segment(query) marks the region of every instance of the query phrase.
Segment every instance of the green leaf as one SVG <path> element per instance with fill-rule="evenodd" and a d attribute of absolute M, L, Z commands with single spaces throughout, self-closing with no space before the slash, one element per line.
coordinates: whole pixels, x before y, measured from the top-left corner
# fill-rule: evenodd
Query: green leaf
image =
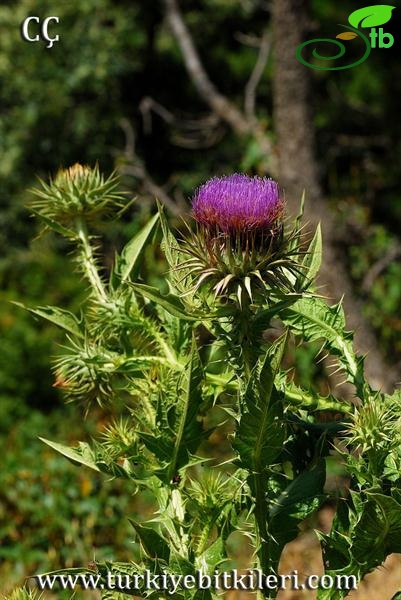
<path fill-rule="evenodd" d="M 393 10 L 396 6 L 384 5 L 374 5 L 358 9 L 351 14 L 348 20 L 351 25 L 356 28 L 360 27 L 369 28 L 376 27 L 384 24 L 391 20 Z"/>
<path fill-rule="evenodd" d="M 144 371 L 148 369 L 152 365 L 158 365 L 167 364 L 171 366 L 171 362 L 166 357 L 154 355 L 153 356 L 149 355 L 150 356 L 133 356 L 121 359 L 118 368 L 115 370 L 121 373 L 125 373 L 140 378 L 144 376 Z"/>
<path fill-rule="evenodd" d="M 122 466 L 114 461 L 108 460 L 102 452 L 98 451 L 96 447 L 93 450 L 86 442 L 79 442 L 78 446 L 73 448 L 42 438 L 38 438 L 43 442 L 70 460 L 73 464 L 86 466 L 96 471 L 105 473 L 114 477 L 120 477 L 126 479 L 133 478 L 129 461 L 127 459 Z"/>
<path fill-rule="evenodd" d="M 159 214 L 155 214 L 150 220 L 142 229 L 124 248 L 119 259 L 119 270 L 121 277 L 121 281 L 124 282 L 130 277 L 135 278 L 139 271 L 142 253 L 148 242 L 154 233 L 159 223 Z"/>
<path fill-rule="evenodd" d="M 167 312 L 183 320 L 190 321 L 195 321 L 199 320 L 199 317 L 188 315 L 184 305 L 179 297 L 171 293 L 163 295 L 158 289 L 144 284 L 132 283 L 131 285 L 136 292 L 164 308 Z"/>
<path fill-rule="evenodd" d="M 195 336 L 193 334 L 191 353 L 190 359 L 182 379 L 182 386 L 180 387 L 177 408 L 177 412 L 178 422 L 175 426 L 177 431 L 174 443 L 174 446 L 169 466 L 169 479 L 171 480 L 188 459 L 189 454 L 193 453 L 199 445 L 202 432 L 201 426 L 197 418 L 201 399 L 201 385 L 203 378 L 203 372 L 197 348 Z"/>
<path fill-rule="evenodd" d="M 108 574 L 111 573 L 115 576 L 128 576 L 132 582 L 134 575 L 141 575 L 143 572 L 143 565 L 139 565 L 132 561 L 128 563 L 127 562 L 105 561 L 103 562 L 96 562 L 97 573 L 102 576 L 102 582 L 100 586 L 104 583 L 104 587 L 107 587 L 107 582 Z M 128 600 L 126 599 L 133 596 L 142 598 L 145 594 L 145 591 L 143 583 L 141 584 L 139 579 L 139 589 L 124 589 L 124 592 L 119 592 L 115 590 L 101 590 L 101 596 L 102 600 Z M 149 600 L 153 597 L 149 594 Z"/>
<path fill-rule="evenodd" d="M 351 540 L 348 536 L 350 528 L 350 514 L 354 516 L 350 509 L 348 501 L 342 498 L 338 500 L 336 512 L 333 521 L 330 534 L 325 534 L 317 529 L 316 531 L 322 546 L 322 550 L 323 558 L 327 572 L 328 569 L 338 571 L 345 569 L 350 573 L 351 553 L 350 555 Z"/>
<path fill-rule="evenodd" d="M 101 471 L 96 464 L 94 454 L 88 444 L 81 442 L 78 448 L 71 448 L 67 446 L 39 437 L 40 440 L 58 452 L 66 457 L 74 463 L 84 465 L 94 470 Z"/>
<path fill-rule="evenodd" d="M 219 595 L 212 594 L 210 590 L 196 590 L 193 596 L 192 600 L 212 600 L 216 598 L 220 599 L 222 597 Z"/>
<path fill-rule="evenodd" d="M 171 439 L 161 435 L 158 431 L 157 435 L 147 432 L 138 431 L 138 435 L 145 445 L 148 450 L 154 454 L 161 464 L 167 464 L 171 459 L 173 447 Z"/>
<path fill-rule="evenodd" d="M 316 229 L 315 234 L 310 244 L 302 263 L 305 273 L 302 279 L 302 289 L 304 289 L 312 283 L 319 271 L 322 260 L 322 242 L 321 227 L 319 223 Z"/>
<path fill-rule="evenodd" d="M 153 559 L 158 558 L 168 562 L 170 553 L 170 549 L 166 540 L 156 531 L 150 527 L 141 524 L 131 519 L 128 520 L 134 528 L 139 538 L 143 550 L 146 556 Z"/>
<path fill-rule="evenodd" d="M 81 567 L 72 567 L 68 568 L 64 568 L 51 571 L 39 574 L 43 577 L 50 575 L 72 575 L 85 574 L 92 575 L 97 572 L 92 569 Z"/>
<path fill-rule="evenodd" d="M 289 248 L 291 250 L 298 249 L 301 243 L 302 227 L 302 220 L 304 215 L 305 201 L 305 191 L 304 189 L 301 198 L 299 211 L 296 217 L 294 225 L 294 235 L 290 237 Z"/>
<path fill-rule="evenodd" d="M 169 266 L 169 279 L 174 291 L 178 292 L 180 294 L 188 294 L 188 287 L 183 283 L 190 274 L 192 269 L 182 267 L 182 263 L 185 258 L 179 248 L 179 244 L 171 231 L 162 206 L 158 201 L 158 207 L 163 238 L 162 243 L 162 248 Z"/>
<path fill-rule="evenodd" d="M 304 189 L 302 193 L 300 204 L 300 206 L 298 214 L 296 218 L 296 229 L 300 229 L 302 221 L 304 215 L 305 201 L 306 194 Z"/>
<path fill-rule="evenodd" d="M 281 551 L 285 544 L 294 539 L 298 535 L 300 523 L 318 509 L 325 497 L 323 490 L 326 477 L 325 460 L 321 458 L 312 468 L 300 474 L 284 488 L 276 499 L 271 502 L 268 521 L 269 525 L 269 534 L 275 542 L 271 547 L 273 561 L 277 564 L 279 560 Z"/>
<path fill-rule="evenodd" d="M 33 209 L 31 209 L 34 215 L 40 219 L 46 224 L 48 228 L 53 230 L 65 237 L 71 239 L 77 239 L 77 234 L 74 230 L 64 227 L 54 220 L 44 215 L 40 212 Z"/>
<path fill-rule="evenodd" d="M 329 306 L 322 300 L 316 297 L 305 297 L 298 300 L 288 307 L 281 311 L 280 316 L 285 323 L 288 323 L 294 333 L 300 335 L 307 341 L 315 341 L 323 338 L 335 346 L 341 348 L 343 344 L 342 339 L 344 335 L 345 321 L 344 313 L 341 304 Z"/>
<path fill-rule="evenodd" d="M 302 298 L 302 294 L 288 294 L 281 300 L 275 302 L 271 302 L 269 308 L 258 311 L 252 319 L 251 329 L 253 334 L 257 337 L 261 338 L 265 330 L 271 326 L 272 319 L 280 315 L 283 310 L 295 303 L 298 299 Z"/>
<path fill-rule="evenodd" d="M 176 253 L 174 250 L 178 245 L 176 238 L 172 234 L 167 220 L 164 211 L 163 205 L 159 201 L 157 203 L 159 214 L 163 237 L 163 250 L 166 256 L 167 261 L 171 269 L 174 269 L 177 265 L 177 258 Z"/>
<path fill-rule="evenodd" d="M 184 370 L 180 373 L 175 381 L 174 388 L 175 395 L 174 405 L 169 407 L 165 392 L 161 389 L 158 399 L 156 416 L 157 428 L 156 432 L 150 429 L 137 433 L 149 451 L 153 453 L 158 461 L 158 467 L 154 472 L 164 482 L 170 485 L 173 479 L 180 471 L 184 467 L 205 462 L 207 459 L 193 456 L 204 436 L 208 435 L 211 431 L 204 431 L 198 418 L 199 410 L 202 401 L 201 386 L 203 379 L 203 371 L 194 337 L 193 336 L 190 358 Z"/>
<path fill-rule="evenodd" d="M 376 493 L 370 493 L 366 495 L 368 499 L 364 504 L 362 514 L 352 533 L 352 553 L 356 560 L 361 564 L 367 564 L 370 570 L 375 566 L 380 564 L 390 553 L 401 553 L 401 505 L 392 497 Z"/>
<path fill-rule="evenodd" d="M 252 374 L 244 396 L 245 409 L 241 417 L 233 446 L 239 454 L 241 466 L 259 474 L 268 467 L 280 453 L 285 437 L 285 427 L 283 417 L 282 394 L 274 387 L 274 381 L 281 363 L 287 340 L 287 332 L 277 340 L 269 349 L 263 361 L 256 366 Z"/>
<path fill-rule="evenodd" d="M 196 564 L 197 568 L 201 570 L 206 574 L 212 574 L 220 562 L 224 559 L 226 555 L 223 541 L 221 537 L 218 537 L 196 560 Z"/>
<path fill-rule="evenodd" d="M 363 375 L 363 358 L 356 356 L 353 349 L 353 336 L 351 332 L 345 331 L 345 318 L 343 308 L 341 303 L 329 307 L 322 299 L 315 297 L 305 297 L 298 300 L 289 307 L 282 310 L 279 316 L 283 321 L 296 335 L 300 335 L 307 341 L 324 340 L 326 348 L 339 358 L 341 364 L 349 376 L 349 380 L 355 385 L 359 396 L 363 398 L 364 390 L 368 388 Z"/>
<path fill-rule="evenodd" d="M 318 505 L 323 498 L 323 489 L 326 477 L 326 469 L 324 459 L 320 459 L 312 468 L 302 473 L 293 480 L 273 503 L 270 512 L 271 519 L 276 518 L 284 513 L 288 516 L 296 517 L 300 521 L 305 519 L 317 506 L 315 500 L 318 499 Z"/>
<path fill-rule="evenodd" d="M 57 307 L 47 306 L 32 308 L 28 307 L 21 303 L 17 302 L 12 302 L 17 306 L 21 307 L 35 315 L 45 319 L 57 325 L 63 329 L 76 336 L 84 339 L 84 335 L 79 322 L 75 316 L 70 312 Z"/>

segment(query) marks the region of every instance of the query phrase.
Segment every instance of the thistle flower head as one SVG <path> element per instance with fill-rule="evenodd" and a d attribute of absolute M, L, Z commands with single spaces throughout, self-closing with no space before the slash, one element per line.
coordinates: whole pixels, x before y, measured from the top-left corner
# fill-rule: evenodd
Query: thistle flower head
<path fill-rule="evenodd" d="M 284 202 L 277 183 L 269 178 L 253 177 L 243 174 L 234 175 L 211 179 L 199 187 L 195 192 L 192 203 L 193 215 L 198 225 L 196 232 L 186 237 L 181 249 L 190 257 L 179 266 L 186 277 L 192 277 L 194 292 L 202 286 L 212 288 L 215 296 L 236 297 L 241 305 L 245 295 L 251 302 L 255 301 L 257 295 L 264 297 L 274 289 L 287 291 L 293 289 L 294 281 L 300 270 L 296 257 L 300 250 L 294 242 L 297 232 L 284 236 Z"/>
<path fill-rule="evenodd" d="M 197 189 L 194 196 L 192 205 L 194 218 L 201 224 L 209 228 L 226 233 L 239 233 L 268 231 L 275 228 L 283 216 L 284 206 L 277 183 L 271 179 L 256 177 L 251 177 L 244 174 L 235 174 L 227 176 L 212 178 Z"/>

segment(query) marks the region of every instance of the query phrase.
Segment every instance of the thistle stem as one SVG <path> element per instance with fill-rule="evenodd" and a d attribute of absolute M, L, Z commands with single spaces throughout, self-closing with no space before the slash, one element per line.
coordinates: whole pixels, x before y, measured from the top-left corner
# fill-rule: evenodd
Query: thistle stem
<path fill-rule="evenodd" d="M 262 474 L 256 471 L 253 475 L 253 480 L 255 495 L 255 505 L 256 537 L 258 564 L 259 567 L 264 574 L 269 575 L 271 565 L 270 556 L 267 524 L 266 519 L 268 512 L 268 508 L 266 500 L 262 478 Z M 269 598 L 270 594 L 268 590 L 264 591 L 261 591 L 259 595 L 263 598 Z"/>
<path fill-rule="evenodd" d="M 267 521 L 268 509 L 265 492 L 265 481 L 266 475 L 263 471 L 263 466 L 259 457 L 255 457 L 255 462 L 254 467 L 250 475 L 253 486 L 255 507 L 254 512 L 256 528 L 256 542 L 258 566 L 264 574 L 268 575 L 270 571 L 271 567 L 270 545 Z M 253 352 L 253 341 L 251 327 L 251 320 L 252 312 L 250 306 L 250 299 L 244 294 L 241 310 L 240 328 L 241 336 L 240 343 L 242 351 L 242 359 L 244 386 L 246 388 L 256 363 L 258 359 L 257 354 Z M 269 590 L 260 590 L 257 594 L 258 599 L 266 599 L 271 598 L 271 594 Z"/>
<path fill-rule="evenodd" d="M 83 268 L 86 275 L 97 298 L 102 304 L 106 303 L 108 298 L 97 268 L 92 247 L 89 238 L 89 236 L 86 224 L 83 218 L 80 217 L 76 219 L 75 223 L 81 254 Z"/>

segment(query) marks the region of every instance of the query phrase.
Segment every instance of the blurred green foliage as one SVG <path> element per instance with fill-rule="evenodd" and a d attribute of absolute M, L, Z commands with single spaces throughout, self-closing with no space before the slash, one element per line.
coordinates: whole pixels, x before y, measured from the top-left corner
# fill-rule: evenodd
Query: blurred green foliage
<path fill-rule="evenodd" d="M 57 431 L 75 441 L 83 432 L 82 423 L 72 414 L 72 410 L 55 411 L 49 416 L 33 411 L 13 427 L 7 439 L 0 439 L 0 451 L 3 457 L 0 479 L 0 536 L 2 543 L 0 550 L 2 589 L 9 590 L 13 585 L 20 584 L 27 576 L 61 567 L 85 565 L 101 556 L 106 560 L 133 556 L 135 549 L 129 539 L 127 515 L 135 516 L 137 510 L 125 482 L 123 495 L 121 481 L 105 481 L 104 477 L 81 470 L 43 445 L 37 438 L 45 431 L 55 435 Z M 88 424 L 85 428 L 88 436 Z"/>
<path fill-rule="evenodd" d="M 365 313 L 376 329 L 380 331 L 382 339 L 387 348 L 392 348 L 398 357 L 401 352 L 401 320 L 400 316 L 401 296 L 401 249 L 397 237 L 391 234 L 382 225 L 376 224 L 369 227 L 368 234 L 361 245 L 352 245 L 350 249 L 350 262 L 354 278 L 363 288 L 366 296 L 365 301 Z M 373 269 L 372 265 L 379 266 L 379 270 Z"/>
<path fill-rule="evenodd" d="M 0 152 L 0 426 L 2 450 L 9 448 L 1 482 L 0 513 L 3 518 L 6 505 L 9 524 L 0 530 L 6 540 L 1 557 L 6 562 L 0 571 L 13 581 L 41 566 L 57 564 L 48 558 L 45 540 L 72 533 L 73 522 L 83 526 L 88 498 L 66 502 L 62 490 L 75 487 L 76 471 L 33 441 L 37 434 L 46 434 L 65 414 L 50 371 L 50 356 L 58 352 L 56 329 L 42 324 L 9 303 L 13 300 L 31 303 L 66 305 L 63 299 L 73 297 L 77 307 L 85 292 L 65 258 L 70 249 L 48 237 L 32 242 L 38 232 L 25 207 L 36 176 L 45 178 L 63 165 L 98 162 L 106 173 L 121 163 L 126 138 L 121 119 L 128 119 L 136 135 L 136 152 L 157 184 L 165 184 L 172 197 L 187 198 L 196 184 L 213 174 L 243 170 L 255 171 L 260 159 L 256 145 L 236 138 L 225 126 L 213 130 L 195 147 L 184 147 L 189 138 L 185 124 L 208 116 L 208 110 L 189 81 L 180 54 L 164 22 L 162 0 L 73 0 L 61 3 L 50 0 L 3 0 L 0 7 Z M 361 287 L 367 273 L 398 240 L 401 218 L 400 188 L 401 128 L 399 113 L 401 82 L 399 57 L 401 12 L 396 10 L 386 29 L 395 35 L 394 48 L 372 53 L 367 62 L 354 69 L 337 73 L 307 72 L 312 79 L 318 154 L 325 186 L 338 216 L 340 230 L 346 232 L 349 269 L 365 300 L 365 312 L 376 328 L 384 350 L 395 362 L 400 360 L 401 265 L 396 260 L 390 261 L 364 292 Z M 211 79 L 238 105 L 242 104 L 244 87 L 256 60 L 257 49 L 248 44 L 243 34 L 259 37 L 271 20 L 264 0 L 188 0 L 181 5 Z M 125 178 L 126 187 L 139 195 L 136 212 L 128 214 L 123 225 L 110 224 L 102 230 L 111 263 L 114 248 L 133 235 L 151 208 L 143 199 L 140 179 L 131 175 Z M 311 2 L 311 32 L 333 36 L 339 23 L 346 22 L 349 13 L 361 5 L 355 0 L 343 5 L 328 0 Z M 58 14 L 60 42 L 47 51 L 43 44 L 23 43 L 19 27 L 24 18 L 30 15 Z M 272 133 L 272 62 L 270 58 L 257 92 L 257 116 Z M 145 127 L 140 104 L 148 96 L 163 105 L 175 118 L 168 124 L 157 114 L 151 113 L 151 128 Z M 45 511 L 43 496 L 46 485 L 40 472 L 60 472 L 51 500 L 56 508 L 39 517 L 39 506 Z M 319 376 L 312 353 L 303 358 L 302 369 L 306 377 Z M 92 513 L 101 514 L 106 493 L 97 492 L 99 503 L 92 497 Z M 84 561 L 83 553 L 93 545 L 88 536 L 75 557 Z M 147 257 L 150 272 L 161 273 L 153 255 Z M 32 556 L 29 546 L 40 531 L 43 538 Z M 18 538 L 19 521 L 29 534 Z M 18 476 L 23 463 L 28 478 Z M 124 547 L 122 528 L 117 535 Z M 77 438 L 84 434 L 77 423 Z"/>

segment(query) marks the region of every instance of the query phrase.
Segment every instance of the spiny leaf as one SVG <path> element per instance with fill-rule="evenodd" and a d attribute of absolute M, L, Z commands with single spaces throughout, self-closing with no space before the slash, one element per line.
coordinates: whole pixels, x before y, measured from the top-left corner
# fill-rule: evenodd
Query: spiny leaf
<path fill-rule="evenodd" d="M 265 330 L 270 327 L 272 319 L 280 315 L 281 311 L 295 303 L 298 299 L 302 298 L 302 294 L 290 294 L 284 295 L 283 293 L 282 297 L 283 299 L 276 302 L 271 302 L 269 308 L 258 311 L 252 319 L 252 331 L 256 338 L 261 338 Z"/>
<path fill-rule="evenodd" d="M 142 284 L 133 283 L 132 286 L 134 290 L 146 298 L 156 303 L 165 309 L 169 313 L 181 319 L 188 321 L 195 321 L 199 320 L 199 317 L 192 316 L 187 313 L 184 305 L 179 297 L 171 293 L 163 295 L 157 288 Z"/>
<path fill-rule="evenodd" d="M 128 520 L 134 528 L 140 540 L 143 550 L 148 557 L 153 558 L 158 558 L 168 562 L 170 553 L 169 545 L 165 539 L 156 531 L 150 527 L 141 524 L 131 519 Z"/>
<path fill-rule="evenodd" d="M 47 228 L 55 231 L 66 238 L 71 239 L 76 239 L 77 235 L 75 231 L 71 229 L 65 227 L 57 222 L 51 218 L 38 211 L 31 209 L 34 215 L 38 217 L 46 224 Z"/>
<path fill-rule="evenodd" d="M 289 484 L 282 488 L 281 493 L 270 503 L 269 518 L 269 533 L 274 542 L 271 546 L 272 556 L 274 563 L 278 564 L 281 551 L 285 544 L 295 538 L 299 530 L 299 524 L 305 519 L 318 509 L 325 497 L 323 491 L 326 475 L 325 463 L 324 459 L 318 459 L 320 460 L 309 469 L 303 472 L 292 480 Z"/>
<path fill-rule="evenodd" d="M 302 278 L 302 289 L 304 289 L 312 283 L 319 271 L 322 260 L 322 242 L 321 227 L 319 222 L 314 236 L 311 242 L 304 258 L 302 264 L 305 269 L 305 273 Z"/>
<path fill-rule="evenodd" d="M 285 428 L 282 416 L 283 409 L 281 399 L 281 395 L 274 386 L 274 380 L 281 363 L 287 339 L 287 332 L 270 347 L 263 361 L 256 366 L 252 374 L 244 396 L 245 408 L 240 420 L 237 433 L 233 445 L 234 449 L 239 453 L 241 465 L 253 471 L 259 473 L 270 465 L 281 450 L 285 435 Z"/>
<path fill-rule="evenodd" d="M 84 339 L 84 335 L 79 322 L 75 316 L 70 312 L 57 307 L 47 306 L 32 308 L 28 307 L 21 303 L 17 302 L 12 302 L 17 306 L 21 307 L 35 315 L 45 319 L 57 325 L 63 329 L 76 336 Z"/>
<path fill-rule="evenodd" d="M 193 335 L 190 359 L 187 367 L 183 375 L 183 383 L 177 407 L 178 418 L 177 429 L 174 445 L 169 467 L 169 476 L 170 480 L 175 476 L 179 468 L 185 464 L 189 454 L 195 450 L 199 444 L 202 431 L 200 424 L 197 418 L 199 407 L 201 400 L 201 390 L 200 388 L 203 376 L 202 368 L 196 343 L 195 337 Z"/>
<path fill-rule="evenodd" d="M 212 574 L 217 566 L 222 560 L 225 556 L 225 550 L 223 541 L 221 537 L 218 537 L 196 560 L 197 568 L 206 574 Z"/>
<path fill-rule="evenodd" d="M 377 493 L 368 493 L 367 500 L 363 506 L 363 511 L 352 533 L 352 552 L 357 561 L 363 564 L 369 562 L 369 570 L 374 566 L 380 564 L 388 554 L 401 552 L 401 506 L 394 498 Z"/>
<path fill-rule="evenodd" d="M 163 237 L 163 249 L 166 256 L 167 261 L 171 269 L 175 268 L 179 262 L 175 253 L 174 250 L 178 245 L 177 241 L 170 229 L 164 212 L 164 208 L 162 204 L 158 201 L 157 202 L 158 210 Z"/>
<path fill-rule="evenodd" d="M 134 278 L 138 273 L 142 254 L 147 243 L 151 238 L 155 231 L 159 221 L 159 214 L 155 214 L 150 220 L 141 230 L 123 249 L 119 261 L 119 269 L 122 283 L 130 277 Z"/>
<path fill-rule="evenodd" d="M 321 459 L 309 469 L 296 477 L 289 484 L 276 500 L 272 504 L 269 517 L 273 518 L 283 513 L 296 517 L 300 520 L 305 519 L 316 506 L 311 507 L 309 502 L 322 495 L 326 477 L 325 461 Z"/>
<path fill-rule="evenodd" d="M 376 27 L 384 24 L 391 20 L 393 10 L 396 6 L 384 5 L 374 5 L 361 8 L 351 13 L 348 20 L 351 25 L 356 28 L 361 27 L 367 28 Z"/>
<path fill-rule="evenodd" d="M 63 455 L 76 464 L 81 464 L 86 466 L 97 471 L 101 471 L 95 463 L 95 459 L 93 453 L 88 444 L 81 442 L 79 448 L 71 448 L 67 446 L 39 437 L 40 440 L 58 452 Z"/>
<path fill-rule="evenodd" d="M 288 307 L 281 311 L 280 316 L 285 321 L 289 321 L 290 325 L 295 332 L 301 334 L 308 341 L 314 341 L 323 338 L 327 339 L 335 344 L 340 344 L 338 338 L 343 335 L 345 326 L 345 319 L 343 310 L 340 304 L 332 306 L 326 305 L 324 301 L 316 297 L 305 297 L 298 300 Z"/>
<path fill-rule="evenodd" d="M 128 461 L 123 465 L 118 464 L 114 461 L 106 460 L 103 453 L 91 448 L 86 442 L 80 442 L 78 446 L 74 448 L 69 447 L 40 437 L 39 439 L 50 447 L 69 459 L 73 464 L 86 466 L 96 471 L 105 473 L 114 477 L 120 477 L 126 479 L 131 477 L 131 469 Z"/>
<path fill-rule="evenodd" d="M 170 279 L 173 289 L 181 294 L 188 293 L 187 287 L 184 283 L 191 272 L 191 269 L 182 267 L 183 257 L 179 250 L 179 244 L 171 231 L 162 206 L 159 202 L 157 202 L 163 238 L 162 245 L 162 249 L 164 253 L 170 269 L 169 273 Z"/>
<path fill-rule="evenodd" d="M 155 435 L 149 432 L 138 431 L 138 435 L 145 445 L 148 450 L 154 454 L 161 464 L 167 464 L 171 459 L 173 447 L 171 441 L 167 436 L 163 435 Z"/>
<path fill-rule="evenodd" d="M 294 333 L 302 336 L 307 341 L 314 341 L 322 339 L 326 340 L 326 345 L 332 353 L 339 357 L 341 364 L 347 373 L 351 382 L 356 386 L 357 392 L 360 397 L 369 389 L 363 377 L 363 358 L 356 356 L 353 349 L 353 336 L 351 332 L 345 331 L 345 317 L 341 303 L 329 307 L 322 299 L 315 297 L 305 297 L 298 300 L 290 306 L 281 311 L 279 316 L 285 324 L 289 326 Z"/>

